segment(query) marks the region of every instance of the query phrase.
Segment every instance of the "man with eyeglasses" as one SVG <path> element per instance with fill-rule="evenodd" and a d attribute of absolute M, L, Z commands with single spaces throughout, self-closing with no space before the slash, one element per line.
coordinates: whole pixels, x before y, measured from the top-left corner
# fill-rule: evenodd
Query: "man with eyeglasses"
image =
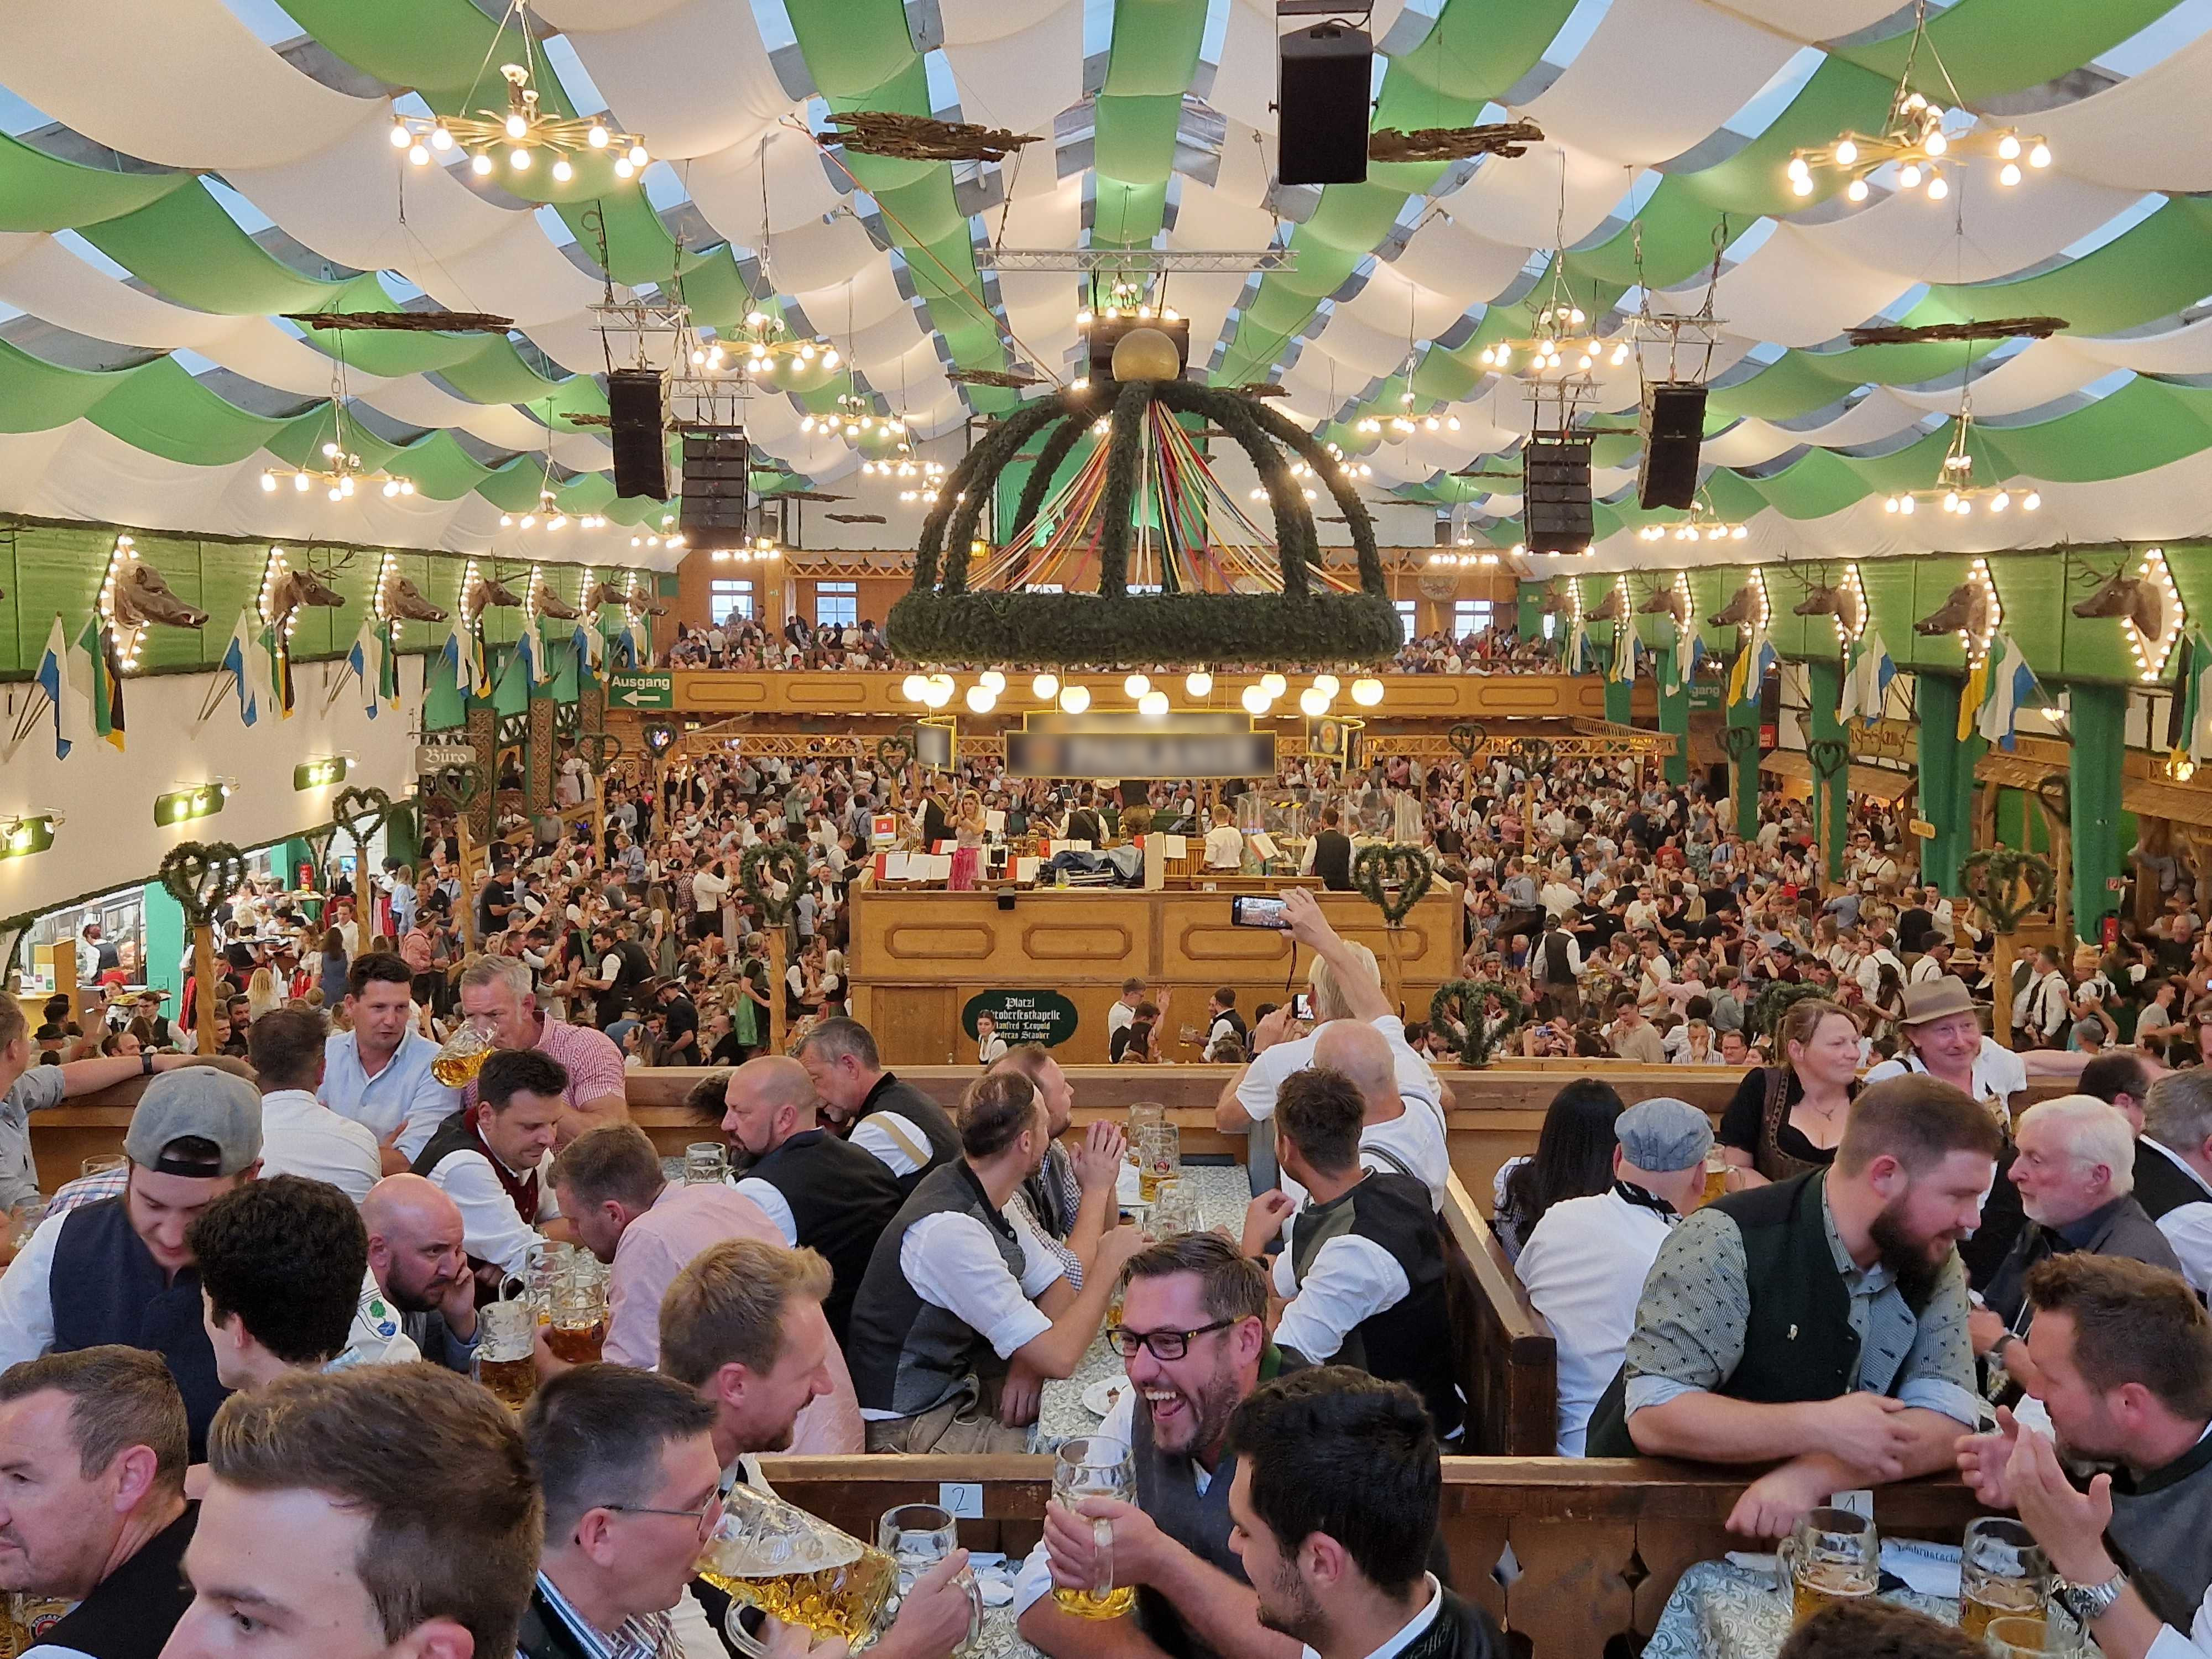
<path fill-rule="evenodd" d="M 1263 1329 L 1267 1293 L 1263 1270 L 1224 1237 L 1195 1232 L 1152 1245 L 1129 1260 L 1121 1324 L 1109 1333 L 1124 1358 L 1131 1385 L 1114 1404 L 1097 1433 L 1132 1445 L 1138 1500 L 1085 1499 L 1074 1515 L 1055 1502 L 1048 1506 L 1044 1534 L 1023 1566 L 1016 1594 L 1019 1635 L 1053 1659 L 1298 1659 L 1299 1643 L 1260 1626 L 1254 1594 L 1230 1542 L 1228 1502 L 1235 1462 L 1223 1454 L 1230 1420 L 1243 1401 L 1285 1365 Z M 1105 1621 L 1081 1619 L 1060 1608 L 1048 1593 L 1055 1583 L 1088 1588 L 1093 1582 L 1093 1522 L 1110 1522 L 1113 1583 L 1139 1587 L 1137 1616 Z"/>
<path fill-rule="evenodd" d="M 702 1547 L 721 1511 L 720 1472 L 712 1443 L 713 1408 L 674 1379 L 612 1364 L 595 1364 L 575 1368 L 540 1386 L 522 1425 L 544 1496 L 544 1547 L 516 1649 L 524 1659 L 684 1659 L 685 1650 L 670 1612 L 683 1603 Z"/>

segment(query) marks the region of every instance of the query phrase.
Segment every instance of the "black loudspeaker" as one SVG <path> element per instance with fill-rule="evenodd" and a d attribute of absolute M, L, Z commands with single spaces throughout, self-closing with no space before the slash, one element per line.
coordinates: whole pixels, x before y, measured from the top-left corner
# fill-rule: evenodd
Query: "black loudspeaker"
<path fill-rule="evenodd" d="M 1643 410 L 1643 449 L 1638 474 L 1638 502 L 1644 509 L 1662 507 L 1687 509 L 1694 505 L 1698 479 L 1699 456 L 1707 395 L 1705 384 L 1662 382 L 1646 386 Z"/>
<path fill-rule="evenodd" d="M 652 369 L 629 368 L 611 370 L 607 381 L 614 480 L 617 495 L 665 501 L 669 495 L 664 437 L 664 410 L 661 374 Z"/>
<path fill-rule="evenodd" d="M 1592 445 L 1590 439 L 1533 434 L 1524 447 L 1523 507 L 1528 549 L 1532 553 L 1582 553 L 1593 540 L 1594 523 L 1590 476 Z"/>
<path fill-rule="evenodd" d="M 1373 54 L 1371 38 L 1364 31 L 1330 21 L 1281 38 L 1279 42 L 1278 182 L 1286 185 L 1364 182 L 1367 177 Z"/>
<path fill-rule="evenodd" d="M 744 543 L 748 527 L 747 500 L 750 471 L 750 444 L 742 428 L 685 432 L 683 441 L 679 530 L 690 548 L 733 549 Z"/>

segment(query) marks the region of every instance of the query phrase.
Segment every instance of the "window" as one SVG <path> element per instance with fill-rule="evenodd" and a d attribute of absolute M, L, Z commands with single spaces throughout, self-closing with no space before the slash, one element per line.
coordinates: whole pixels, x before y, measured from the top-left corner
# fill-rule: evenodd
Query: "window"
<path fill-rule="evenodd" d="M 751 620 L 756 615 L 753 582 L 749 579 L 715 578 L 711 580 L 709 611 L 711 623 L 719 628 L 732 620 Z"/>
<path fill-rule="evenodd" d="M 857 584 L 850 581 L 821 581 L 816 585 L 816 623 L 818 627 L 857 625 Z"/>
<path fill-rule="evenodd" d="M 1414 638 L 1416 630 L 1416 603 L 1410 600 L 1401 600 L 1394 603 L 1401 622 L 1403 642 L 1409 642 Z"/>
<path fill-rule="evenodd" d="M 1493 622 L 1494 606 L 1491 601 L 1460 599 L 1454 604 L 1453 630 L 1455 639 L 1462 639 L 1486 630 Z"/>

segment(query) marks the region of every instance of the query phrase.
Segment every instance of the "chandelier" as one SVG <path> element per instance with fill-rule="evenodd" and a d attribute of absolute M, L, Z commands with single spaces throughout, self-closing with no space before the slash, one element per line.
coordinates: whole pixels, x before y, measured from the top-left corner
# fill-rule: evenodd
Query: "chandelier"
<path fill-rule="evenodd" d="M 740 563 L 750 563 L 756 560 L 772 561 L 781 557 L 782 550 L 773 536 L 763 534 L 748 539 L 735 549 L 716 549 L 711 556 L 715 562 L 734 561 Z"/>
<path fill-rule="evenodd" d="M 800 338 L 791 336 L 782 319 L 755 309 L 747 314 L 742 325 L 725 335 L 694 340 L 690 355 L 691 365 L 712 373 L 730 369 L 754 374 L 774 374 L 785 362 L 793 361 L 835 369 L 842 360 L 837 350 L 827 340 L 819 337 Z"/>
<path fill-rule="evenodd" d="M 876 414 L 869 400 L 854 391 L 838 395 L 836 412 L 820 416 L 808 415 L 800 422 L 800 431 L 809 433 L 817 430 L 841 434 L 854 441 L 881 433 L 903 434 L 907 429 L 903 419 Z"/>
<path fill-rule="evenodd" d="M 544 109 L 532 79 L 532 62 L 538 56 L 524 0 L 512 0 L 501 21 L 501 30 L 513 26 L 523 45 L 525 61 L 499 66 L 507 88 L 504 110 L 479 106 L 474 112 L 421 117 L 396 112 L 389 142 L 419 167 L 458 149 L 471 157 L 471 170 L 479 177 L 489 176 L 495 169 L 494 152 L 504 149 L 508 167 L 518 174 L 530 170 L 540 150 L 551 154 L 550 175 L 556 182 L 566 184 L 576 176 L 573 158 L 597 154 L 612 155 L 614 176 L 627 180 L 647 166 L 651 157 L 641 137 L 611 126 L 603 118 L 556 115 Z M 483 84 L 482 70 L 462 103 L 474 101 Z"/>
<path fill-rule="evenodd" d="M 1976 486 L 1971 478 L 1974 461 L 1968 447 L 1972 422 L 1970 399 L 1963 399 L 1951 442 L 1942 464 L 1937 484 L 1930 489 L 1899 492 L 1886 498 L 1885 511 L 1909 516 L 1916 513 L 1918 500 L 1935 501 L 1942 512 L 1969 516 L 1979 502 L 1993 513 L 2004 513 L 2016 504 L 2023 512 L 2037 512 L 2042 504 L 2039 492 L 2032 489 L 2017 496 L 2002 485 Z"/>
<path fill-rule="evenodd" d="M 1786 172 L 1796 196 L 1808 197 L 1815 191 L 1815 169 L 1837 171 L 1845 176 L 1844 197 L 1853 204 L 1866 202 L 1870 193 L 1869 175 L 1885 165 L 1896 163 L 1898 189 L 1908 192 L 1923 189 L 1931 202 L 1947 198 L 1951 188 L 1944 169 L 1969 158 L 1995 159 L 1999 185 L 2008 188 L 2022 182 L 2025 172 L 2048 168 L 2052 154 L 2041 135 L 2023 134 L 2013 128 L 1975 128 L 1947 133 L 1943 122 L 1963 102 L 1936 45 L 1926 33 L 1926 0 L 1916 0 L 1914 29 L 1883 132 L 1873 137 L 1848 130 L 1826 146 L 1794 150 Z M 1934 101 L 1911 88 L 1915 64 L 1923 47 L 1942 80 L 1949 106 Z"/>
<path fill-rule="evenodd" d="M 357 485 L 377 485 L 386 498 L 414 495 L 416 488 L 411 481 L 365 467 L 360 454 L 345 450 L 335 440 L 324 443 L 320 452 L 326 465 L 318 467 L 265 469 L 260 483 L 264 492 L 276 492 L 282 481 L 289 478 L 295 490 L 303 493 L 320 485 L 330 501 L 337 502 L 355 495 Z"/>
<path fill-rule="evenodd" d="M 1639 540 L 1656 541 L 1670 538 L 1681 542 L 1742 540 L 1748 538 L 1748 528 L 1744 523 L 1721 520 L 1701 490 L 1686 517 L 1673 525 L 1647 524 L 1638 531 Z"/>
<path fill-rule="evenodd" d="M 559 506 L 555 491 L 548 485 L 541 487 L 538 508 L 518 515 L 502 512 L 500 521 L 501 526 L 531 530 L 542 525 L 548 532 L 559 532 L 573 522 L 582 529 L 603 528 L 608 522 L 605 516 L 598 514 L 586 514 L 572 517 Z"/>
<path fill-rule="evenodd" d="M 676 514 L 667 513 L 661 515 L 657 532 L 641 532 L 632 536 L 630 545 L 634 548 L 682 547 L 685 538 L 679 533 L 668 533 L 676 522 Z"/>

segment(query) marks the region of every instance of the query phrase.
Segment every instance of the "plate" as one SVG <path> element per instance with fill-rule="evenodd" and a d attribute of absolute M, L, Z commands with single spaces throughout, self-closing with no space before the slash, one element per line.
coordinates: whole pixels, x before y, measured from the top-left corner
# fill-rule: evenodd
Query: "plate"
<path fill-rule="evenodd" d="M 1093 1383 L 1084 1390 L 1080 1401 L 1085 1409 L 1103 1419 L 1133 1386 L 1126 1374 L 1117 1374 Z"/>

